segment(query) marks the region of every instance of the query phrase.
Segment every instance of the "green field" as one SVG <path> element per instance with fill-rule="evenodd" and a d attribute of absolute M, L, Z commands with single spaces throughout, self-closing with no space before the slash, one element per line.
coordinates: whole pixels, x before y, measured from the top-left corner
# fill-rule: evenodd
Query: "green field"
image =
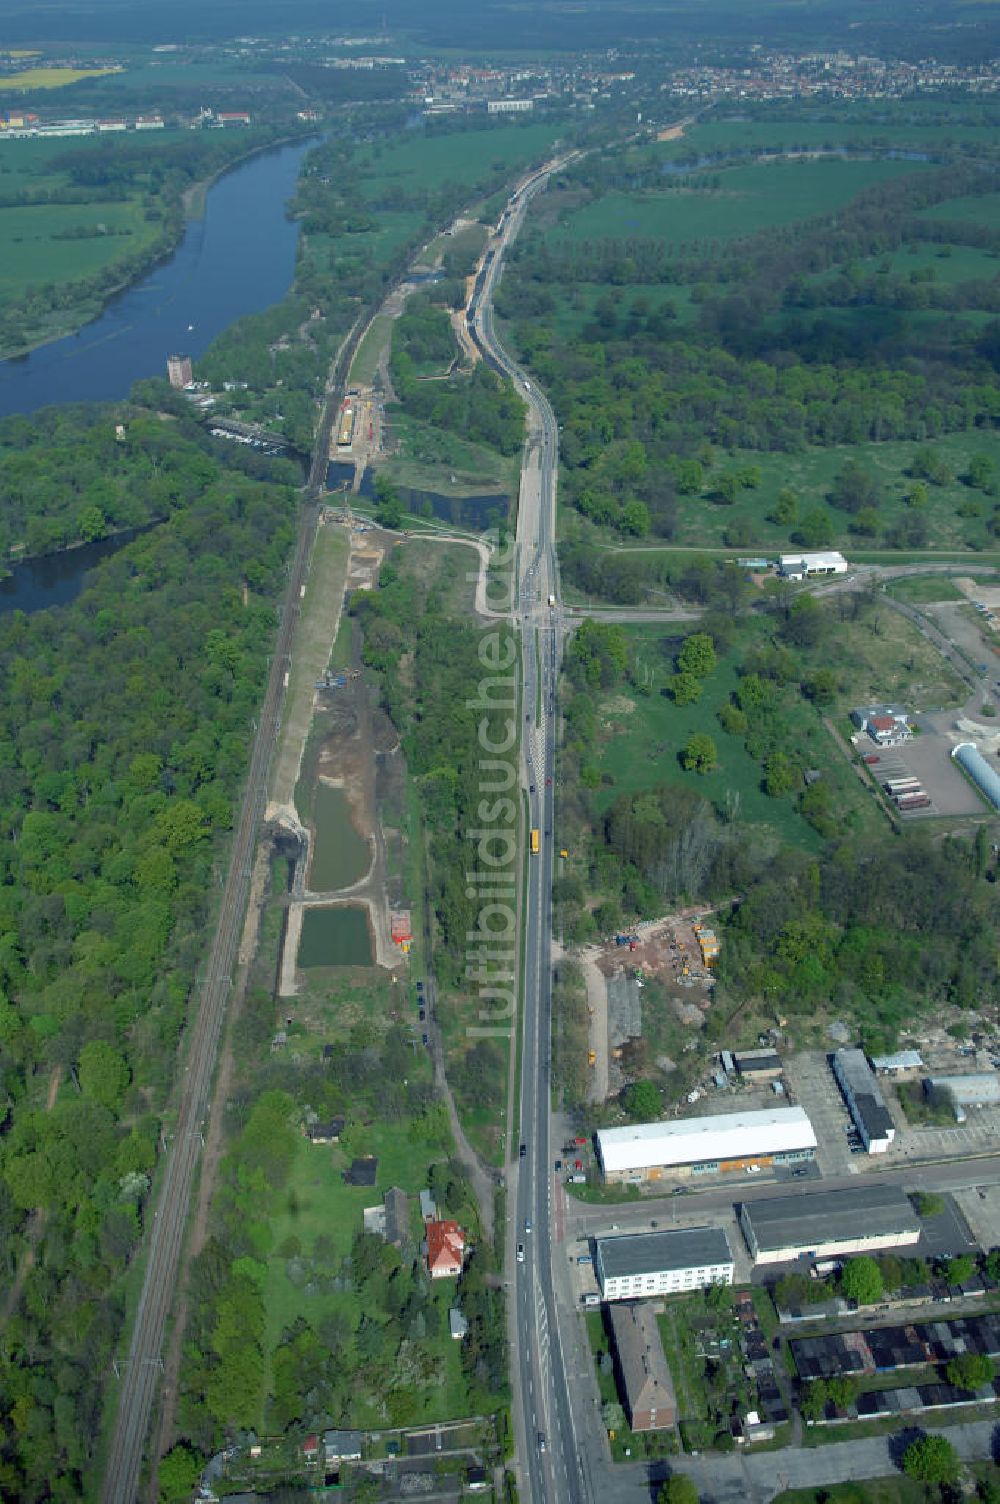
<path fill-rule="evenodd" d="M 946 200 L 923 212 L 920 217 L 927 220 L 938 221 L 963 221 L 987 226 L 993 229 L 1000 229 L 1000 192 L 978 196 L 964 197 Z"/>
<path fill-rule="evenodd" d="M 98 187 L 93 190 L 93 201 L 82 203 L 42 203 L 0 208 L 0 241 L 5 249 L 0 269 L 0 308 L 49 283 L 62 286 L 87 277 L 125 259 L 142 253 L 162 232 L 162 220 L 147 220 L 141 182 L 125 201 L 101 199 Z M 0 141 L 0 196 L 56 193 L 70 184 L 70 175 L 59 165 L 76 151 L 93 152 L 97 143 L 86 138 Z M 96 310 L 99 301 L 92 306 L 79 304 L 75 310 L 53 306 L 51 334 L 60 332 Z M 168 131 L 156 134 L 156 148 L 183 138 L 182 132 Z M 115 149 L 112 142 L 99 143 L 109 150 Z M 90 232 L 75 238 L 76 231 Z"/>
<path fill-rule="evenodd" d="M 663 783 L 687 783 L 722 810 L 731 796 L 739 796 L 741 822 L 769 830 L 783 842 L 819 849 L 819 839 L 799 816 L 790 800 L 769 798 L 761 789 L 762 768 L 746 751 L 742 738 L 723 732 L 716 713 L 729 699 L 738 684 L 737 664 L 742 652 L 726 657 L 705 684 L 705 691 L 697 704 L 680 707 L 660 692 L 673 668 L 661 645 L 670 640 L 662 627 L 636 626 L 626 628 L 637 676 L 652 674 L 652 693 L 646 696 L 617 696 L 605 702 L 602 713 L 601 774 L 612 779 L 596 797 L 597 809 L 603 811 L 619 796 Z M 714 738 L 720 756 L 717 770 L 704 776 L 682 771 L 677 756 L 695 732 L 706 732 Z M 830 740 L 817 722 L 817 732 L 822 740 Z"/>
<path fill-rule="evenodd" d="M 250 1230 L 257 1244 L 268 1244 L 263 1295 L 268 1318 L 267 1347 L 273 1353 L 283 1331 L 302 1315 L 314 1325 L 332 1312 L 345 1312 L 354 1326 L 363 1314 L 354 1291 L 320 1291 L 303 1284 L 295 1274 L 297 1260 L 310 1255 L 320 1238 L 324 1264 L 328 1263 L 331 1244 L 337 1259 L 348 1255 L 354 1234 L 360 1229 L 364 1206 L 380 1204 L 384 1191 L 394 1186 L 416 1192 L 426 1185 L 427 1147 L 411 1144 L 402 1133 L 373 1128 L 363 1151 L 379 1154 L 379 1176 L 376 1188 L 357 1188 L 345 1185 L 341 1177 L 345 1155 L 329 1147 L 311 1145 L 303 1138 L 282 1202 L 272 1209 L 266 1224 L 256 1222 Z M 442 1365 L 442 1383 L 430 1392 L 419 1422 L 457 1418 L 467 1412 L 468 1385 L 461 1368 L 460 1345 L 449 1338 L 447 1313 L 456 1293 L 454 1280 L 432 1283 L 429 1300 L 439 1308 L 436 1353 Z M 364 1426 L 384 1423 L 384 1415 L 360 1405 L 351 1422 Z M 419 1221 L 419 1208 L 415 1201 L 411 1213 Z"/>
<path fill-rule="evenodd" d="M 0 240 L 5 248 L 0 266 L 0 306 L 21 294 L 28 286 L 48 282 L 63 283 L 92 273 L 127 255 L 141 250 L 154 239 L 160 226 L 146 222 L 141 204 L 136 202 L 30 206 L 0 209 Z M 79 230 L 96 230 L 103 226 L 105 231 L 86 238 L 61 238 Z"/>
<path fill-rule="evenodd" d="M 382 145 L 361 160 L 367 197 L 380 196 L 388 186 L 397 185 L 407 191 L 434 190 L 447 182 L 466 181 L 471 185 L 479 183 L 488 171 L 511 169 L 540 159 L 561 133 L 563 127 L 553 124 L 532 124 L 525 126 L 498 125 L 479 130 L 455 132 L 438 136 L 416 133 L 407 139 Z"/>
<path fill-rule="evenodd" d="M 392 319 L 388 315 L 376 314 L 358 348 L 351 365 L 348 384 L 371 385 L 383 352 L 389 344 L 392 330 Z"/>
<path fill-rule="evenodd" d="M 118 70 L 109 68 L 87 69 L 34 67 L 11 75 L 0 75 L 0 91 L 6 94 L 22 93 L 26 94 L 37 91 L 46 91 L 63 88 L 85 80 L 106 76 Z"/>
<path fill-rule="evenodd" d="M 927 1488 L 920 1482 L 899 1473 L 884 1478 L 868 1479 L 858 1483 L 836 1484 L 820 1489 L 808 1489 L 788 1490 L 775 1496 L 774 1504 L 926 1504 Z"/>
<path fill-rule="evenodd" d="M 517 494 L 520 456 L 506 457 L 487 447 L 464 440 L 456 434 L 409 416 L 394 408 L 388 414 L 397 451 L 378 467 L 396 483 L 418 490 L 431 490 L 459 498 L 492 492 L 513 497 Z"/>
<path fill-rule="evenodd" d="M 948 576 L 910 576 L 892 581 L 886 586 L 887 592 L 895 598 L 915 604 L 924 604 L 957 601 L 964 601 L 968 598 L 958 588 Z"/>
<path fill-rule="evenodd" d="M 635 194 L 614 192 L 565 216 L 549 233 L 550 238 L 596 241 L 612 236 L 660 239 L 677 248 L 699 240 L 730 241 L 770 227 L 831 212 L 868 187 L 915 170 L 922 164 L 910 162 L 825 159 L 775 161 L 725 169 L 711 174 L 720 186 Z"/>
<path fill-rule="evenodd" d="M 859 260 L 851 264 L 865 274 L 879 273 L 899 277 L 931 274 L 931 283 L 950 287 L 972 280 L 994 281 L 1000 274 L 1000 253 L 962 245 L 950 246 L 926 242 L 915 242 L 899 250 Z M 803 279 L 810 285 L 821 286 L 843 274 L 843 266 L 838 267 Z"/>
<path fill-rule="evenodd" d="M 698 629 L 679 623 L 671 636 L 669 627 L 637 625 L 624 628 L 632 651 L 633 679 L 648 686 L 649 693 L 611 696 L 602 703 L 599 769 L 604 784 L 595 797 L 598 811 L 604 811 L 617 797 L 663 783 L 685 785 L 706 797 L 720 812 L 731 813 L 736 800 L 736 819 L 757 829 L 759 839 L 775 838 L 810 850 L 822 844 L 789 797 L 771 797 L 762 790 L 762 765 L 748 753 L 742 737 L 724 732 L 717 715 L 738 687 L 740 666 L 749 648 L 769 641 L 773 628 L 766 620 L 743 617 L 737 643 L 706 680 L 700 701 L 680 707 L 663 691 L 673 671 L 673 657 L 685 632 Z M 967 691 L 936 651 L 904 617 L 887 609 L 850 621 L 833 620 L 830 629 L 838 677 L 838 699 L 823 715 L 791 685 L 781 693 L 780 712 L 806 765 L 818 769 L 843 812 L 843 829 L 877 834 L 887 827 L 824 722 L 824 716 L 845 726 L 848 710 L 860 701 L 897 700 L 923 710 L 964 703 Z M 718 768 L 707 775 L 684 771 L 678 757 L 692 735 L 701 732 L 712 736 L 719 754 Z"/>
<path fill-rule="evenodd" d="M 769 121 L 718 119 L 702 122 L 686 129 L 682 138 L 660 144 L 659 149 L 673 157 L 684 159 L 688 156 L 760 148 L 777 151 L 820 150 L 867 146 L 895 148 L 908 147 L 929 152 L 943 150 L 953 144 L 990 145 L 996 140 L 996 127 L 992 125 L 954 125 L 854 120 L 845 118 L 838 121 L 798 120 Z"/>

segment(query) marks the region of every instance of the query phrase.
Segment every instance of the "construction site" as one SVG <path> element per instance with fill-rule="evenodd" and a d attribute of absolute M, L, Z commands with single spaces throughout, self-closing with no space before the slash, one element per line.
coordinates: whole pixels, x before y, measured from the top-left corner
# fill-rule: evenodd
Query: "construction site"
<path fill-rule="evenodd" d="M 710 910 L 689 909 L 642 924 L 584 948 L 580 955 L 586 985 L 589 1020 L 590 1099 L 598 1102 L 621 1091 L 634 1060 L 638 1040 L 655 1050 L 666 1041 L 673 1044 L 698 1037 L 712 1000 L 720 946 Z M 662 1070 L 672 1068 L 672 1060 L 662 1054 L 652 1059 Z"/>

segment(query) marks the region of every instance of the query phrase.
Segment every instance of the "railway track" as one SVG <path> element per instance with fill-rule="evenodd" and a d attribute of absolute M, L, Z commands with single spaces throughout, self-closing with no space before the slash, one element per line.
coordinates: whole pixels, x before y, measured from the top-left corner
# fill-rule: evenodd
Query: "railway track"
<path fill-rule="evenodd" d="M 186 1235 L 188 1214 L 198 1164 L 229 991 L 248 900 L 253 857 L 266 804 L 269 766 L 279 731 L 285 680 L 319 518 L 318 498 L 325 482 L 330 436 L 339 396 L 368 318 L 362 314 L 344 342 L 327 383 L 325 407 L 318 429 L 275 647 L 234 832 L 229 865 L 208 960 L 200 983 L 181 1084 L 176 1126 L 166 1155 L 147 1242 L 146 1267 L 127 1357 L 119 1361 L 120 1389 L 101 1490 L 102 1504 L 132 1504 L 137 1496 L 147 1436 L 162 1367 L 161 1352 L 166 1324 L 174 1299 Z"/>
<path fill-rule="evenodd" d="M 101 1496 L 106 1504 L 131 1504 L 136 1496 L 146 1439 L 161 1366 L 160 1354 L 166 1322 L 174 1296 L 217 1053 L 248 897 L 253 854 L 265 806 L 269 765 L 279 728 L 284 679 L 320 510 L 312 500 L 304 507 L 273 659 L 253 745 L 243 797 L 234 832 L 231 857 L 207 965 L 201 981 L 180 1091 L 180 1101 L 173 1139 L 168 1148 L 148 1242 L 146 1267 L 128 1355 L 120 1367 L 121 1385 Z"/>

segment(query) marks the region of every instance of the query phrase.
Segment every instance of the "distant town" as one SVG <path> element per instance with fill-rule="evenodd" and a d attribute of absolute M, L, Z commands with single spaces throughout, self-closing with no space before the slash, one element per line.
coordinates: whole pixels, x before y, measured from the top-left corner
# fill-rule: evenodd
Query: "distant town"
<path fill-rule="evenodd" d="M 596 57 L 511 66 L 409 59 L 384 50 L 356 52 L 355 47 L 384 47 L 387 38 L 294 39 L 278 50 L 308 57 L 313 64 L 334 71 L 397 71 L 406 78 L 402 93 L 427 116 L 476 111 L 492 115 L 518 115 L 546 108 L 588 109 L 627 93 L 637 80 L 649 85 L 651 58 L 614 50 Z M 990 95 L 1000 89 L 1000 58 L 962 67 L 930 57 L 914 62 L 843 51 L 795 53 L 751 48 L 743 66 L 705 61 L 665 68 L 658 87 L 663 96 L 700 101 L 857 100 L 895 99 L 947 89 Z M 254 121 L 250 110 L 202 108 L 194 115 L 145 114 L 71 118 L 13 107 L 0 111 L 0 140 L 138 131 L 247 127 Z M 31 59 L 0 55 L 0 67 L 8 82 L 23 72 L 26 93 L 32 92 Z M 222 53 L 243 58 L 275 53 L 274 45 L 249 37 Z M 47 70 L 76 69 L 77 58 L 46 59 Z M 95 72 L 122 73 L 128 69 L 119 59 L 106 59 Z M 301 120 L 319 119 L 321 112 L 312 106 L 296 111 Z"/>

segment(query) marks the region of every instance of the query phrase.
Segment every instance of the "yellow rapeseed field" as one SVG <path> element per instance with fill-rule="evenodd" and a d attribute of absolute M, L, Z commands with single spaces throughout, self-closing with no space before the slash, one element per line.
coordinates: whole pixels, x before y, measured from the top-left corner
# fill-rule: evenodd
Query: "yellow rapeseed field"
<path fill-rule="evenodd" d="M 39 67 L 26 70 L 19 73 L 0 77 L 0 90 L 16 90 L 49 89 L 66 86 L 87 78 L 97 77 L 122 70 L 115 68 L 84 69 Z"/>

